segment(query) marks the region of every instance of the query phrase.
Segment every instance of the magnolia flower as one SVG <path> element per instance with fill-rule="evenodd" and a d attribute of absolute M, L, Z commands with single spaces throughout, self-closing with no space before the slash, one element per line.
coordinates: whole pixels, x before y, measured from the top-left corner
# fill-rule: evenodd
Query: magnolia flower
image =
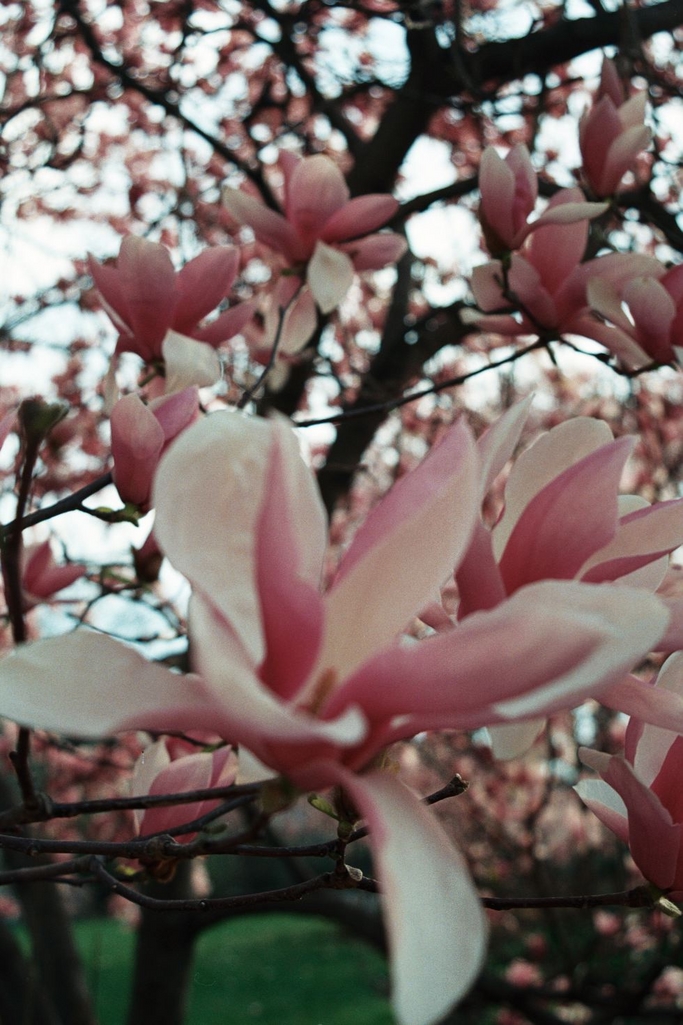
<path fill-rule="evenodd" d="M 535 209 L 538 196 L 537 177 L 526 146 L 520 144 L 513 147 L 503 160 L 493 146 L 486 147 L 482 155 L 479 171 L 479 186 L 481 194 L 479 217 L 487 246 L 493 256 L 501 256 L 510 251 L 518 249 L 531 233 L 546 225 L 553 224 L 567 225 L 584 222 L 603 213 L 608 208 L 606 203 L 587 203 L 579 189 L 564 190 L 561 204 L 551 202 L 541 216 L 531 223 L 528 219 Z"/>
<path fill-rule="evenodd" d="M 148 509 L 154 475 L 162 454 L 173 440 L 199 416 L 199 399 L 196 387 L 189 387 L 163 398 L 154 401 L 148 406 L 135 394 L 126 395 L 116 403 L 111 413 L 112 454 L 114 463 L 113 479 L 122 500 Z"/>
<path fill-rule="evenodd" d="M 130 784 L 130 792 L 136 796 L 181 793 L 212 787 L 230 786 L 237 777 L 237 759 L 233 750 L 226 745 L 211 751 L 198 751 L 195 746 L 176 738 L 162 738 L 146 748 L 136 762 Z M 137 831 L 144 835 L 163 833 L 212 811 L 220 802 L 216 800 L 204 800 L 191 803 L 134 810 Z M 178 842 L 190 842 L 197 833 L 185 833 L 178 837 Z"/>
<path fill-rule="evenodd" d="M 574 788 L 584 802 L 611 831 L 628 844 L 634 861 L 646 879 L 675 900 L 683 900 L 683 806 L 681 802 L 681 780 L 683 776 L 683 738 L 674 731 L 656 727 L 631 719 L 626 733 L 626 758 L 580 749 L 581 760 L 600 774 L 601 780 L 588 779 L 580 781 Z M 678 652 L 665 662 L 656 680 L 656 688 L 683 697 L 683 652 Z"/>
<path fill-rule="evenodd" d="M 239 333 L 253 314 L 254 306 L 251 302 L 240 303 L 221 314 L 208 325 L 201 325 L 203 320 L 224 298 L 232 286 L 239 264 L 238 252 L 232 247 L 216 247 L 206 250 L 190 261 L 178 273 L 174 270 L 168 250 L 162 245 L 129 235 L 123 239 L 116 265 L 100 264 L 90 255 L 89 267 L 107 313 L 119 332 L 115 354 L 128 351 L 138 354 L 147 364 L 164 363 L 167 393 L 192 385 L 203 386 L 213 384 L 220 378 L 220 367 L 215 348 Z"/>
<path fill-rule="evenodd" d="M 74 563 L 58 565 L 55 561 L 50 542 L 46 540 L 40 544 L 29 546 L 23 550 L 22 565 L 22 587 L 26 600 L 31 604 L 36 604 L 49 598 L 56 593 L 69 586 L 85 574 L 86 570 L 85 565 Z"/>
<path fill-rule="evenodd" d="M 522 253 L 512 253 L 507 273 L 499 259 L 474 268 L 471 284 L 475 300 L 485 316 L 476 314 L 471 318 L 483 330 L 511 336 L 546 333 L 555 335 L 574 334 L 595 339 L 615 350 L 615 344 L 605 327 L 593 316 L 587 291 L 593 281 L 619 286 L 638 276 L 658 277 L 665 271 L 656 259 L 638 254 L 611 254 L 582 263 L 588 237 L 588 222 L 586 218 L 572 223 L 547 223 L 533 232 Z M 549 203 L 548 212 L 579 206 L 580 189 L 565 189 L 556 194 Z M 521 310 L 518 316 L 503 311 Z"/>
<path fill-rule="evenodd" d="M 240 224 L 250 226 L 258 240 L 280 253 L 289 267 L 304 276 L 322 313 L 330 313 L 342 301 L 351 285 L 355 273 L 380 269 L 400 259 L 406 249 L 405 239 L 393 233 L 369 234 L 385 224 L 397 210 L 398 202 L 388 194 L 363 195 L 352 199 L 342 173 L 330 158 L 321 154 L 301 159 L 290 153 L 281 153 L 280 161 L 285 180 L 284 215 L 272 210 L 259 200 L 241 190 L 226 187 L 223 194 L 224 203 L 232 217 Z"/>
<path fill-rule="evenodd" d="M 462 859 L 430 813 L 392 776 L 377 769 L 375 758 L 388 743 L 431 728 L 468 728 L 544 714 L 613 684 L 661 638 L 669 618 L 661 602 L 642 589 L 554 580 L 530 584 L 494 609 L 472 614 L 446 634 L 407 644 L 400 634 L 467 551 L 480 512 L 481 479 L 494 456 L 485 449 L 482 471 L 470 430 L 459 421 L 416 469 L 398 482 L 356 533 L 326 594 L 319 590 L 326 544 L 326 516 L 312 476 L 300 458 L 297 439 L 285 422 L 248 419 L 234 413 L 217 413 L 187 429 L 163 457 L 155 481 L 156 533 L 161 547 L 194 587 L 190 613 L 191 650 L 198 675 L 178 676 L 114 640 L 85 631 L 25 646 L 0 664 L 0 712 L 20 722 L 63 732 L 100 736 L 127 729 L 208 730 L 247 748 L 260 762 L 304 791 L 340 786 L 368 823 L 376 870 L 384 895 L 396 1014 L 402 1025 L 426 1025 L 439 1019 L 467 988 L 482 964 L 486 922 Z"/>
<path fill-rule="evenodd" d="M 636 439 L 625 437 L 615 441 L 606 422 L 579 416 L 548 431 L 516 459 L 506 485 L 503 513 L 491 529 L 480 518 L 467 553 L 454 572 L 459 594 L 458 619 L 465 625 L 472 614 L 503 607 L 509 599 L 544 580 L 575 581 L 602 585 L 617 582 L 654 592 L 665 577 L 669 553 L 683 543 L 683 499 L 650 505 L 638 496 L 619 496 L 617 486 Z M 479 447 L 485 466 L 484 495 L 516 447 L 530 403 L 518 403 L 480 438 Z M 672 702 L 631 678 L 593 694 L 603 702 L 626 712 L 635 711 L 657 722 L 675 721 L 680 729 L 683 723 Z M 519 754 L 535 739 L 540 724 L 529 722 L 506 727 L 504 733 L 494 734 L 494 748 L 500 756 Z"/>
<path fill-rule="evenodd" d="M 677 265 L 665 273 L 662 266 L 660 274 L 637 277 L 620 283 L 597 277 L 588 282 L 587 296 L 592 309 L 610 323 L 602 325 L 601 341 L 621 358 L 623 363 L 630 368 L 636 369 L 652 361 L 660 363 L 681 362 L 683 334 L 683 265 Z"/>
<path fill-rule="evenodd" d="M 632 168 L 639 153 L 648 147 L 651 139 L 651 131 L 644 124 L 647 94 L 643 91 L 626 100 L 623 87 L 613 62 L 604 58 L 597 102 L 582 118 L 579 125 L 579 142 L 583 163 L 583 174 L 594 195 L 600 197 L 611 196 L 617 191 L 623 177 Z"/>

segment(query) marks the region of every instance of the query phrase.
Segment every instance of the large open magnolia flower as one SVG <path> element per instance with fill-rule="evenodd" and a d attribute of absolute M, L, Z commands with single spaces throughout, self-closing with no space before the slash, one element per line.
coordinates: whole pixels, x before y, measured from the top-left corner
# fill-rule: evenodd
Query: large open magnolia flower
<path fill-rule="evenodd" d="M 664 634 L 669 618 L 663 604 L 646 590 L 565 580 L 542 581 L 522 588 L 495 608 L 474 612 L 448 632 L 419 642 L 406 640 L 401 633 L 463 557 L 478 522 L 483 478 L 505 454 L 503 444 L 484 452 L 483 467 L 468 426 L 459 421 L 417 469 L 400 480 L 357 531 L 326 594 L 320 585 L 326 542 L 326 518 L 313 476 L 301 459 L 297 439 L 286 422 L 249 419 L 235 413 L 217 413 L 185 430 L 162 459 L 155 482 L 156 532 L 161 547 L 194 586 L 190 614 L 191 650 L 198 675 L 178 676 L 111 639 L 85 631 L 25 646 L 0 664 L 0 712 L 22 723 L 92 737 L 132 728 L 210 731 L 247 748 L 263 763 L 305 791 L 340 785 L 369 824 L 377 874 L 382 888 L 391 954 L 394 1004 L 400 1023 L 420 1025 L 438 1020 L 469 985 L 482 963 L 486 922 L 462 859 L 433 817 L 396 778 L 377 768 L 376 756 L 390 742 L 430 728 L 469 728 L 569 707 L 617 681 Z"/>
<path fill-rule="evenodd" d="M 465 624 L 472 613 L 495 608 L 543 581 L 579 581 L 596 584 L 619 583 L 656 592 L 667 571 L 670 553 L 683 542 L 683 500 L 664 501 L 651 506 L 639 496 L 619 495 L 619 481 L 636 439 L 628 436 L 615 440 L 606 422 L 579 416 L 549 430 L 516 459 L 506 484 L 503 512 L 490 528 L 481 518 L 473 533 L 469 549 L 454 571 L 460 599 L 457 617 Z M 615 708 L 663 723 L 674 714 L 675 701 L 629 677 L 594 695 Z M 517 404 L 482 436 L 478 444 L 487 469 L 484 493 L 513 451 L 526 418 L 528 402 Z M 501 756 L 521 753 L 533 740 L 541 725 L 526 721 L 494 732 L 494 748 Z"/>

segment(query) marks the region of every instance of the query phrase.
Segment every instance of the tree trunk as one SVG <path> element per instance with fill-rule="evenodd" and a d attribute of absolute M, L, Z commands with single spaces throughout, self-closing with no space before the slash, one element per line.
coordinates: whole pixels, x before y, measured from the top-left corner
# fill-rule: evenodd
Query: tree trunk
<path fill-rule="evenodd" d="M 197 931 L 194 921 L 196 915 L 191 912 L 161 912 L 144 909 L 137 937 L 133 983 L 127 1025 L 183 1025 L 186 1013 L 195 941 Z M 190 864 L 182 863 L 178 867 L 175 878 L 169 883 L 150 882 L 145 891 L 152 897 L 181 899 L 189 896 Z"/>

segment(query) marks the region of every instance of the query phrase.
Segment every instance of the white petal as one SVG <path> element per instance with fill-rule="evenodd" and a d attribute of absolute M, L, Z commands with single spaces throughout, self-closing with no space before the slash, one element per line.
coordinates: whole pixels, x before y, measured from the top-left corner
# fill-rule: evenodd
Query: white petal
<path fill-rule="evenodd" d="M 534 743 L 545 725 L 546 719 L 536 719 L 528 721 L 487 727 L 490 736 L 492 752 L 496 759 L 505 760 L 519 757 L 525 754 Z"/>
<path fill-rule="evenodd" d="M 169 330 L 166 335 L 162 344 L 162 352 L 166 369 L 166 393 L 176 392 L 193 385 L 204 387 L 213 385 L 220 379 L 221 373 L 220 363 L 216 352 L 210 345 Z"/>
<path fill-rule="evenodd" d="M 464 995 L 482 967 L 486 944 L 487 928 L 485 916 L 463 859 L 432 814 L 411 795 L 397 780 L 385 773 L 372 772 L 359 777 L 349 777 L 343 781 L 370 827 L 370 842 L 381 888 L 390 948 L 393 1005 L 400 1025 L 429 1025 L 440 1020 L 452 1005 Z"/>
<path fill-rule="evenodd" d="M 324 314 L 330 313 L 343 300 L 351 286 L 355 273 L 352 261 L 346 254 L 324 243 L 319 241 L 307 269 L 307 280 L 317 304 Z"/>
<path fill-rule="evenodd" d="M 142 728 L 156 720 L 159 714 L 176 709 L 191 710 L 196 707 L 198 720 L 208 705 L 196 677 L 176 675 L 163 666 L 149 662 L 131 648 L 108 637 L 80 629 L 74 633 L 25 645 L 0 662 L 0 714 L 24 725 L 41 728 L 73 736 L 98 737 L 112 734 L 123 729 Z"/>

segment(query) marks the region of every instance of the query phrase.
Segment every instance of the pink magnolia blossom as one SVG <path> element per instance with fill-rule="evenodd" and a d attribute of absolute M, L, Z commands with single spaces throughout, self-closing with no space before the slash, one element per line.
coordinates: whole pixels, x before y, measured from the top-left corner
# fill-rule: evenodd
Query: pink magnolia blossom
<path fill-rule="evenodd" d="M 656 277 L 664 274 L 664 268 L 653 258 L 637 254 L 611 254 L 582 263 L 588 237 L 588 220 L 548 224 L 533 232 L 522 253 L 512 253 L 507 273 L 499 259 L 474 268 L 471 284 L 476 303 L 486 316 L 474 315 L 473 319 L 482 330 L 512 336 L 545 333 L 554 337 L 564 334 L 574 334 L 595 339 L 616 351 L 614 341 L 604 325 L 594 317 L 587 291 L 592 281 L 604 282 L 617 288 L 636 277 Z M 576 206 L 580 189 L 565 189 L 556 194 L 549 203 L 549 210 Z M 631 361 L 636 349 L 633 343 L 622 345 L 617 354 Z M 504 311 L 515 309 L 522 311 L 516 316 Z"/>
<path fill-rule="evenodd" d="M 584 779 L 574 788 L 584 802 L 610 830 L 629 845 L 633 859 L 646 879 L 675 900 L 683 900 L 683 807 L 681 785 L 683 774 L 683 738 L 677 732 L 631 720 L 627 729 L 625 758 L 582 749 L 580 755 L 585 764 L 599 773 L 601 780 Z M 654 688 L 683 696 L 683 651 L 668 658 L 660 671 Z"/>
<path fill-rule="evenodd" d="M 624 175 L 633 168 L 636 158 L 650 144 L 651 132 L 644 124 L 647 94 L 643 91 L 626 100 L 623 87 L 613 63 L 605 57 L 603 64 L 597 102 L 581 119 L 579 127 L 579 141 L 583 162 L 583 174 L 594 195 L 598 197 L 611 196 L 617 191 Z"/>
<path fill-rule="evenodd" d="M 491 529 L 480 518 L 467 553 L 454 572 L 459 594 L 458 617 L 465 625 L 471 615 L 498 607 L 542 581 L 577 581 L 603 586 L 618 583 L 655 591 L 666 575 L 669 553 L 683 543 L 683 499 L 650 505 L 638 496 L 618 496 L 619 482 L 635 438 L 614 439 L 606 422 L 579 416 L 550 430 L 516 459 L 506 485 L 504 511 Z M 683 722 L 673 703 L 630 677 L 593 695 L 602 701 L 629 713 L 635 711 L 657 721 Z M 518 404 L 484 434 L 478 443 L 486 469 L 485 492 L 513 453 L 528 411 L 527 402 Z M 533 740 L 540 726 L 532 722 L 508 727 L 496 736 L 494 747 L 499 755 L 520 753 Z"/>
<path fill-rule="evenodd" d="M 190 261 L 178 273 L 174 270 L 168 250 L 163 245 L 130 235 L 123 239 L 116 265 L 101 264 L 91 256 L 89 262 L 90 270 L 106 311 L 119 332 L 116 353 L 129 351 L 137 354 L 148 364 L 164 363 L 168 393 L 190 385 L 202 386 L 213 384 L 220 378 L 220 366 L 214 349 L 241 331 L 253 314 L 254 306 L 251 302 L 239 303 L 221 314 L 209 324 L 202 324 L 203 319 L 225 298 L 233 283 L 239 264 L 238 252 L 233 248 L 225 246 L 206 250 Z"/>
<path fill-rule="evenodd" d="M 678 265 L 665 272 L 663 267 L 659 277 L 652 275 L 635 277 L 621 283 L 598 277 L 589 281 L 587 295 L 592 309 L 608 322 L 602 326 L 601 341 L 621 358 L 628 367 L 637 368 L 654 361 L 660 363 L 680 363 L 683 350 L 683 265 Z"/>
<path fill-rule="evenodd" d="M 85 565 L 74 563 L 58 565 L 55 561 L 50 542 L 46 540 L 40 544 L 27 547 L 23 553 L 22 588 L 27 601 L 33 605 L 49 598 L 56 593 L 69 586 L 85 574 L 86 570 Z"/>
<path fill-rule="evenodd" d="M 137 760 L 130 783 L 130 793 L 136 795 L 162 795 L 231 785 L 237 777 L 237 758 L 231 747 L 223 746 L 213 751 L 200 751 L 188 743 L 164 737 L 147 747 Z M 136 810 L 134 814 L 138 832 L 144 835 L 163 833 L 212 811 L 220 802 L 216 800 L 203 800 L 185 804 Z M 185 833 L 177 838 L 179 842 L 190 842 L 197 833 Z"/>
<path fill-rule="evenodd" d="M 162 461 L 155 481 L 156 534 L 167 555 L 194 585 L 189 624 L 197 675 L 177 676 L 112 639 L 86 631 L 28 645 L 0 663 L 0 711 L 20 722 L 93 737 L 133 728 L 212 731 L 249 749 L 265 766 L 288 777 L 302 791 L 340 785 L 369 824 L 377 873 L 385 896 L 396 1014 L 407 1025 L 434 1022 L 465 991 L 482 963 L 485 920 L 463 862 L 430 813 L 396 779 L 374 767 L 374 758 L 388 743 L 430 728 L 469 728 L 570 707 L 587 694 L 616 682 L 663 634 L 669 618 L 661 602 L 643 589 L 552 580 L 525 586 L 499 607 L 473 614 L 449 632 L 420 642 L 404 643 L 400 634 L 446 577 L 448 566 L 459 565 L 475 530 L 481 498 L 480 464 L 469 429 L 459 421 L 417 469 L 400 480 L 357 532 L 327 593 L 319 591 L 326 540 L 326 517 L 312 476 L 301 460 L 296 437 L 284 422 L 249 419 L 223 412 L 196 423 L 176 441 Z M 494 457 L 484 449 L 484 473 Z"/>
<path fill-rule="evenodd" d="M 373 194 L 351 198 L 342 173 L 330 158 L 320 154 L 300 159 L 290 153 L 282 153 L 280 163 L 285 179 L 284 214 L 272 210 L 259 200 L 239 189 L 229 188 L 224 189 L 224 202 L 231 216 L 240 224 L 251 226 L 257 240 L 280 253 L 289 267 L 304 275 L 317 304 L 323 313 L 330 313 L 344 298 L 356 273 L 380 269 L 400 259 L 406 249 L 405 239 L 393 233 L 369 234 L 386 223 L 398 209 L 398 202 L 388 194 Z"/>
<path fill-rule="evenodd" d="M 493 256 L 501 256 L 520 247 L 529 234 L 548 224 L 579 224 L 599 215 L 607 209 L 607 204 L 586 202 L 580 190 L 565 190 L 563 203 L 551 203 L 536 221 L 529 222 L 529 217 L 534 212 L 538 196 L 537 177 L 526 146 L 520 144 L 513 147 L 503 160 L 492 145 L 487 147 L 482 155 L 479 171 L 479 184 L 481 195 L 479 217 L 487 246 Z"/>
<path fill-rule="evenodd" d="M 146 405 L 135 393 L 123 397 L 115 405 L 111 415 L 112 453 L 114 464 L 113 479 L 122 500 L 148 509 L 154 474 L 163 453 L 171 442 L 197 418 L 200 412 L 197 387 L 189 387 Z"/>

